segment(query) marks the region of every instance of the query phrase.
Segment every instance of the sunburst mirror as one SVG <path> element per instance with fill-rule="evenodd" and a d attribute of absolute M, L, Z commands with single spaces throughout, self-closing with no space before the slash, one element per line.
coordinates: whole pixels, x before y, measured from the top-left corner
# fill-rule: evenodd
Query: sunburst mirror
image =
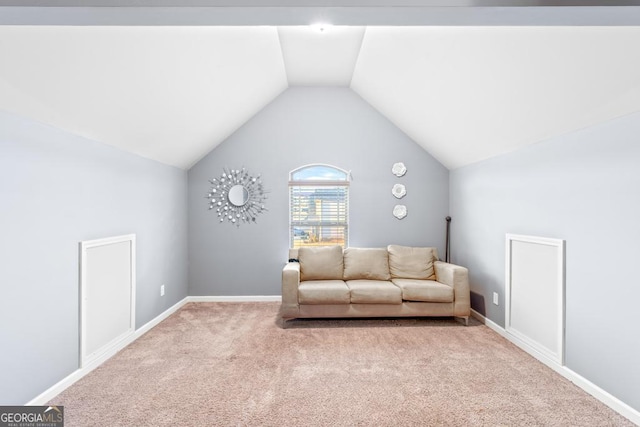
<path fill-rule="evenodd" d="M 215 210 L 220 222 L 229 222 L 238 226 L 242 223 L 247 223 L 256 222 L 256 216 L 268 209 L 265 207 L 266 193 L 260 175 L 252 176 L 244 167 L 241 169 L 224 169 L 220 177 L 214 178 L 209 181 L 212 185 L 206 197 L 209 203 L 209 210 Z"/>

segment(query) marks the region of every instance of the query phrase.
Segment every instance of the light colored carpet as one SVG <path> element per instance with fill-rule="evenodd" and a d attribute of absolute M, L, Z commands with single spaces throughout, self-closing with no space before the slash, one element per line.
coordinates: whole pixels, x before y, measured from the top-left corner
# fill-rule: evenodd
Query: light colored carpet
<path fill-rule="evenodd" d="M 65 407 L 66 426 L 414 426 L 629 426 L 633 424 L 484 326 L 473 320 L 468 328 L 451 319 L 295 320 L 285 331 L 278 326 L 278 303 L 190 303 L 50 402 Z"/>

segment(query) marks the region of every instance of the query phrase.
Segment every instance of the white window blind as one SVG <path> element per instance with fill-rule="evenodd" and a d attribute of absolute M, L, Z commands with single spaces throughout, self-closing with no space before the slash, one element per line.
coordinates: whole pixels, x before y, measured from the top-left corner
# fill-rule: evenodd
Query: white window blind
<path fill-rule="evenodd" d="M 290 247 L 337 245 L 348 246 L 349 188 L 349 175 L 346 171 L 327 165 L 309 165 L 297 169 L 291 172 L 289 186 L 290 210 Z"/>

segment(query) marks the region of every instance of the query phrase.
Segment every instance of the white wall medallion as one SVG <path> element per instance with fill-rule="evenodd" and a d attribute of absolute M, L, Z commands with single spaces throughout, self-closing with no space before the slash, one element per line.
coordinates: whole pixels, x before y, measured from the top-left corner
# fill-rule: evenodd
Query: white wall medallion
<path fill-rule="evenodd" d="M 395 184 L 392 189 L 392 193 L 395 197 L 399 199 L 405 196 L 407 192 L 406 191 L 406 187 L 402 184 Z"/>
<path fill-rule="evenodd" d="M 406 217 L 407 215 L 407 209 L 405 205 L 396 205 L 393 210 L 393 214 L 396 218 L 400 220 Z"/>
<path fill-rule="evenodd" d="M 214 178 L 209 181 L 212 185 L 206 197 L 209 202 L 209 210 L 216 210 L 220 222 L 227 221 L 238 226 L 243 222 L 256 222 L 256 216 L 266 210 L 265 204 L 266 196 L 260 175 L 254 177 L 243 168 L 240 170 L 228 169 L 224 168 L 222 175 L 218 178 Z"/>
<path fill-rule="evenodd" d="M 407 169 L 403 162 L 398 162 L 393 165 L 392 169 L 392 173 L 398 177 L 400 177 L 404 176 L 407 171 Z"/>

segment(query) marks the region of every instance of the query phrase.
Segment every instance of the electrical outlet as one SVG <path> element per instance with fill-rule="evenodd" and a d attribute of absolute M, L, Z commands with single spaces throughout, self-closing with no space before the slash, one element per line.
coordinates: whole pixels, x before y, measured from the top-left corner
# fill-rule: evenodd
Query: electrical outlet
<path fill-rule="evenodd" d="M 165 294 L 165 285 L 163 285 L 165 284 L 161 285 L 160 290 L 160 296 L 164 296 Z"/>
<path fill-rule="evenodd" d="M 493 292 L 493 304 L 498 305 L 499 305 L 499 299 L 498 294 L 497 292 Z"/>

